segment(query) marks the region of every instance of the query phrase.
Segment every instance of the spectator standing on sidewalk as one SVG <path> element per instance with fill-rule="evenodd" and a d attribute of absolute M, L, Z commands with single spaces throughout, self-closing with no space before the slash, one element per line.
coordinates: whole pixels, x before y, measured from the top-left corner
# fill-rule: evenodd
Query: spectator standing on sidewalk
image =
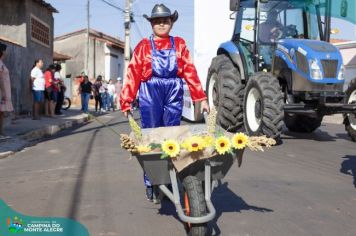
<path fill-rule="evenodd" d="M 93 86 L 94 95 L 95 101 L 95 111 L 98 112 L 98 105 L 99 107 L 99 112 L 101 111 L 102 107 L 102 102 L 99 90 L 102 85 L 102 77 L 99 75 L 96 80 Z"/>
<path fill-rule="evenodd" d="M 0 100 L 0 137 L 4 135 L 3 129 L 4 123 L 4 116 L 5 112 L 11 112 L 13 111 L 13 107 L 11 97 L 11 84 L 10 79 L 9 72 L 7 68 L 3 62 L 4 56 L 5 58 L 5 53 L 7 46 L 4 44 L 0 43 Z"/>
<path fill-rule="evenodd" d="M 113 111 L 115 111 L 114 102 L 114 98 L 116 94 L 116 88 L 115 84 L 114 84 L 112 79 L 109 80 L 108 89 L 108 111 L 110 111 L 110 107 Z"/>
<path fill-rule="evenodd" d="M 117 109 L 121 109 L 120 106 L 120 95 L 122 88 L 122 78 L 120 77 L 117 78 L 116 89 L 116 107 Z"/>
<path fill-rule="evenodd" d="M 43 66 L 43 60 L 41 59 L 36 59 L 33 68 L 31 71 L 31 79 L 33 98 L 34 103 L 33 106 L 33 119 L 36 120 L 40 119 L 40 109 L 44 101 L 45 80 L 44 77 L 42 70 Z"/>
<path fill-rule="evenodd" d="M 82 107 L 82 111 L 85 113 L 88 113 L 88 108 L 90 96 L 92 92 L 92 86 L 93 86 L 91 82 L 89 81 L 88 76 L 84 76 L 84 80 L 81 84 L 79 88 L 79 92 L 81 96 Z"/>
<path fill-rule="evenodd" d="M 54 90 L 54 77 L 55 67 L 52 63 L 46 70 L 44 74 L 45 84 L 45 88 L 44 95 L 45 99 L 44 100 L 45 112 L 45 116 L 52 117 L 54 117 L 54 109 L 56 97 L 55 97 L 53 92 Z"/>
<path fill-rule="evenodd" d="M 101 95 L 102 105 L 102 109 L 103 107 L 102 111 L 105 112 L 107 111 L 108 101 L 108 99 L 107 84 L 105 80 L 102 80 L 102 85 L 99 89 L 100 97 Z"/>
<path fill-rule="evenodd" d="M 58 82 L 58 83 L 56 88 L 58 92 L 57 98 L 57 102 L 55 108 L 55 114 L 58 115 L 62 115 L 61 109 L 64 101 L 64 96 L 66 89 L 66 87 L 63 80 L 62 79 L 60 73 L 61 69 L 62 69 L 60 64 L 56 64 L 55 66 L 56 68 L 56 72 L 54 73 L 54 77 Z"/>

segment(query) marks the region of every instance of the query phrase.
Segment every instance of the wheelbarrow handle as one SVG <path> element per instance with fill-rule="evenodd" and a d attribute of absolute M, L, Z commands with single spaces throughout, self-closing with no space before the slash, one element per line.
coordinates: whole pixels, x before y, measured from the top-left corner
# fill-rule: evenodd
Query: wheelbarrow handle
<path fill-rule="evenodd" d="M 207 124 L 208 120 L 208 115 L 210 114 L 206 111 L 204 111 L 203 114 L 205 124 Z"/>
<path fill-rule="evenodd" d="M 131 110 L 127 111 L 127 117 L 128 119 L 132 118 L 133 120 L 133 115 L 131 111 L 129 111 Z"/>

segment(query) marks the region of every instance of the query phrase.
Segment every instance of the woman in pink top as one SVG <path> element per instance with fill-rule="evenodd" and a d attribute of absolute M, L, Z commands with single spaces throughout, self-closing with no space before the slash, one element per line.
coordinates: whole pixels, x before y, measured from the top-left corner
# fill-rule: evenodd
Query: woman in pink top
<path fill-rule="evenodd" d="M 11 112 L 13 111 L 13 107 L 11 99 L 11 86 L 9 72 L 7 68 L 3 62 L 3 60 L 7 46 L 1 43 L 0 44 L 0 100 L 1 98 L 0 105 L 0 136 L 4 135 L 3 131 L 4 115 L 5 112 Z"/>

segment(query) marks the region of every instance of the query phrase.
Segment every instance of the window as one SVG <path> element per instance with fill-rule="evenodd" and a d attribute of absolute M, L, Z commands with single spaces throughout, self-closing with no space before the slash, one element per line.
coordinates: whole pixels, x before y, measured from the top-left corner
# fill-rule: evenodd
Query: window
<path fill-rule="evenodd" d="M 44 46 L 49 47 L 50 47 L 50 30 L 49 26 L 40 20 L 36 17 L 32 15 L 31 16 L 31 39 L 36 42 Z"/>
<path fill-rule="evenodd" d="M 241 31 L 240 38 L 252 42 L 254 42 L 254 28 L 255 18 L 255 9 L 253 8 L 242 8 L 243 14 L 242 14 L 239 16 L 242 17 L 241 21 Z"/>

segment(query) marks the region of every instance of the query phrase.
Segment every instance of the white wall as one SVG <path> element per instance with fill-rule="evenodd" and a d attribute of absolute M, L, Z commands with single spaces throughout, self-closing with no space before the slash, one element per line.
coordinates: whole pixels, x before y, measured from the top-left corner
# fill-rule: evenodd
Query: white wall
<path fill-rule="evenodd" d="M 217 49 L 221 43 L 231 40 L 234 26 L 234 20 L 230 20 L 229 0 L 222 0 L 218 1 L 214 0 L 195 0 L 194 9 L 194 62 L 204 89 L 207 76 L 209 66 L 210 66 L 212 58 L 216 56 Z"/>
<path fill-rule="evenodd" d="M 345 72 L 345 84 L 344 89 L 346 89 L 350 81 L 356 78 L 356 41 L 352 41 L 352 42 L 343 43 L 335 44 L 339 49 L 341 53 L 343 58 L 343 62 L 345 66 L 346 71 Z"/>
<path fill-rule="evenodd" d="M 221 43 L 231 40 L 235 21 L 230 19 L 229 0 L 194 0 L 194 40 L 192 56 L 201 82 L 204 90 L 206 89 L 206 82 L 208 70 L 212 60 L 215 56 L 218 48 Z M 183 117 L 184 117 L 190 120 L 194 120 L 194 107 L 191 100 L 188 87 L 184 85 L 184 94 Z"/>
<path fill-rule="evenodd" d="M 105 47 L 105 78 L 108 82 L 109 79 L 115 79 L 120 76 L 121 77 L 123 77 L 123 66 L 124 60 L 122 51 L 118 50 L 107 45 Z"/>

